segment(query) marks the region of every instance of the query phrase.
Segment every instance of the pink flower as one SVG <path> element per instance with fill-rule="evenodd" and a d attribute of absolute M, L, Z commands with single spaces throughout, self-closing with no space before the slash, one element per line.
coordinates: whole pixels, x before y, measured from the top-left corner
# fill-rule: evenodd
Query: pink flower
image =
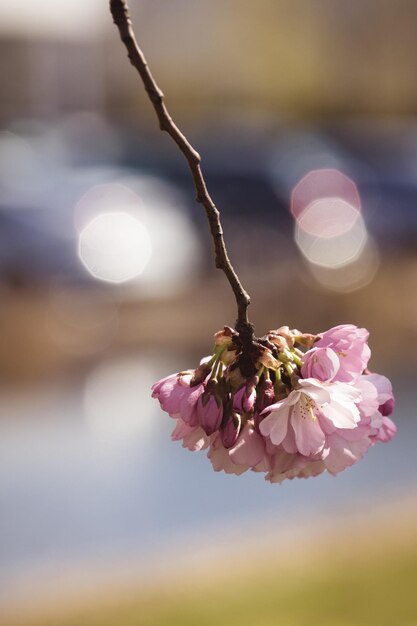
<path fill-rule="evenodd" d="M 361 417 L 359 425 L 362 429 L 367 428 L 367 435 L 376 435 L 382 424 L 382 416 L 378 409 L 379 406 L 377 390 L 373 384 L 367 380 L 367 377 L 362 375 L 355 383 L 355 387 L 361 391 L 361 399 L 358 405 Z"/>
<path fill-rule="evenodd" d="M 152 388 L 152 396 L 158 399 L 163 410 L 177 420 L 171 439 L 181 441 L 183 446 L 193 452 L 209 447 L 208 456 L 215 470 L 238 475 L 248 470 L 264 473 L 270 482 L 279 483 L 286 479 L 314 477 L 326 471 L 334 475 L 359 461 L 371 446 L 380 441 L 390 441 L 396 433 L 396 427 L 389 417 L 394 408 L 395 401 L 390 380 L 378 374 L 364 374 L 370 355 L 367 330 L 351 325 L 340 325 L 320 335 L 310 335 L 284 326 L 257 341 L 249 371 L 260 373 L 249 377 L 241 370 L 243 345 L 238 333 L 227 327 L 215 336 L 215 347 L 212 355 L 202 360 L 196 369 L 171 375 L 157 382 Z"/>
<path fill-rule="evenodd" d="M 230 450 L 224 447 L 221 436 L 219 434 L 212 439 L 208 455 L 209 458 L 215 471 L 223 471 L 227 473 L 239 475 L 246 471 L 251 467 L 248 465 L 239 465 L 232 462 L 230 455 Z"/>
<path fill-rule="evenodd" d="M 248 422 L 244 427 L 236 443 L 229 451 L 229 455 L 233 463 L 240 465 L 247 465 L 251 467 L 257 466 L 263 459 L 265 452 L 265 444 L 263 438 L 254 430 L 253 425 Z"/>
<path fill-rule="evenodd" d="M 381 427 L 378 432 L 375 439 L 382 442 L 386 443 L 393 439 L 397 432 L 397 428 L 393 421 L 387 416 L 383 416 L 382 423 Z"/>
<path fill-rule="evenodd" d="M 301 370 L 302 378 L 315 378 L 321 381 L 326 382 L 330 381 L 334 379 L 340 367 L 339 358 L 332 348 L 324 347 L 315 347 L 305 353 L 303 359 L 302 358 L 303 364 Z"/>
<path fill-rule="evenodd" d="M 372 444 L 371 436 L 377 432 L 381 424 L 381 416 L 377 409 L 378 407 L 376 389 L 361 376 L 354 386 L 343 383 L 334 383 L 338 386 L 343 385 L 345 392 L 350 388 L 356 396 L 351 398 L 359 413 L 360 418 L 355 428 L 342 427 L 327 417 L 320 419 L 325 435 L 325 445 L 320 454 L 326 469 L 333 475 L 352 465 L 361 459 Z"/>
<path fill-rule="evenodd" d="M 209 445 L 210 441 L 200 426 L 191 426 L 185 423 L 181 418 L 177 418 L 177 423 L 171 435 L 171 439 L 174 441 L 182 440 L 184 449 L 185 448 L 191 451 L 199 451 L 205 448 Z"/>
<path fill-rule="evenodd" d="M 333 380 L 344 382 L 355 382 L 362 373 L 366 367 L 370 357 L 370 350 L 367 342 L 369 335 L 368 331 L 363 328 L 358 328 L 350 324 L 337 326 L 321 334 L 321 338 L 315 344 L 315 348 L 332 348 L 339 358 L 339 370 Z"/>
<path fill-rule="evenodd" d="M 374 438 L 375 441 L 387 442 L 393 439 L 397 431 L 397 428 L 393 421 L 388 417 L 394 409 L 395 405 L 395 399 L 393 394 L 392 385 L 388 378 L 378 374 L 369 374 L 361 377 L 361 381 L 366 381 L 367 384 L 371 384 L 376 389 L 376 399 L 378 407 L 378 411 L 381 418 L 376 432 Z"/>
<path fill-rule="evenodd" d="M 333 476 L 347 467 L 352 465 L 361 459 L 370 447 L 371 443 L 370 439 L 367 435 L 366 429 L 358 428 L 350 430 L 338 430 L 326 436 L 326 443 L 322 455 L 323 461 L 326 468 Z"/>
<path fill-rule="evenodd" d="M 299 379 L 300 388 L 294 390 L 284 399 L 266 408 L 263 413 L 269 413 L 259 425 L 261 434 L 268 437 L 274 445 L 282 444 L 285 450 L 289 452 L 297 451 L 304 456 L 309 456 L 317 454 L 323 449 L 325 442 L 325 433 L 322 427 L 329 422 L 335 428 L 343 428 L 352 429 L 356 427 L 360 419 L 359 411 L 355 403 L 360 400 L 360 392 L 350 385 L 342 383 L 333 383 L 323 384 L 313 379 Z"/>
<path fill-rule="evenodd" d="M 203 382 L 190 388 L 190 381 L 192 380 L 193 372 L 185 372 L 171 375 L 159 381 L 152 386 L 152 397 L 158 399 L 162 409 L 168 413 L 172 418 L 181 417 L 183 421 L 191 426 L 196 426 L 198 422 L 196 407 L 198 399 L 204 391 L 204 386 Z"/>
<path fill-rule="evenodd" d="M 269 471 L 265 477 L 265 479 L 272 483 L 282 483 L 285 479 L 302 478 L 307 478 L 312 476 L 316 476 L 324 472 L 326 468 L 323 462 L 320 458 L 309 457 L 305 457 L 298 453 L 292 454 L 285 451 L 282 446 L 278 446 L 271 454 L 271 466 Z"/>
<path fill-rule="evenodd" d="M 180 374 L 172 374 L 160 380 L 152 386 L 152 397 L 158 399 L 162 409 L 174 415 L 179 413 L 180 402 L 182 395 L 182 387 L 180 387 L 178 381 Z"/>
<path fill-rule="evenodd" d="M 258 468 L 260 464 L 264 461 L 265 453 L 265 443 L 263 439 L 254 429 L 251 423 L 248 421 L 242 430 L 238 439 L 230 449 L 224 447 L 221 437 L 218 435 L 214 437 L 211 443 L 208 457 L 211 461 L 214 469 L 217 471 L 223 470 L 227 473 L 240 474 L 250 469 Z"/>
<path fill-rule="evenodd" d="M 379 410 L 383 416 L 387 416 L 391 414 L 395 407 L 395 399 L 393 393 L 392 384 L 387 377 L 377 374 L 368 374 L 363 377 L 375 386 L 378 394 Z"/>

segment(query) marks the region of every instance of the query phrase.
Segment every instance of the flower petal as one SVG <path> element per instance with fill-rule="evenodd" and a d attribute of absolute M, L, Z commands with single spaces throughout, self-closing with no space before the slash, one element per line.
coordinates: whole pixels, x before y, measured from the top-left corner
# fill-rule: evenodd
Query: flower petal
<path fill-rule="evenodd" d="M 253 467 L 262 461 L 265 453 L 265 447 L 263 438 L 252 428 L 247 424 L 243 430 L 237 442 L 229 452 L 230 457 L 233 463 L 240 465 L 248 465 Z"/>
<path fill-rule="evenodd" d="M 326 405 L 321 408 L 321 412 L 333 423 L 336 428 L 342 428 L 346 429 L 355 428 L 360 420 L 360 414 L 358 409 L 355 404 L 346 405 L 335 400 L 332 400 L 331 404 Z"/>
<path fill-rule="evenodd" d="M 308 378 L 306 379 L 300 379 L 299 383 L 302 389 L 302 393 L 306 394 L 319 404 L 324 404 L 330 402 L 330 394 L 327 387 L 330 385 L 328 382 L 326 386 L 315 379 Z"/>
<path fill-rule="evenodd" d="M 260 423 L 259 428 L 262 435 L 270 437 L 272 443 L 276 445 L 280 444 L 286 435 L 288 426 L 288 421 L 291 407 L 284 404 L 279 409 L 272 412 Z"/>
<path fill-rule="evenodd" d="M 299 405 L 296 405 L 293 409 L 291 417 L 291 423 L 294 429 L 296 445 L 299 451 L 302 455 L 307 456 L 313 455 L 319 452 L 323 447 L 325 440 L 325 436 L 322 430 L 318 419 L 313 419 L 309 417 L 302 417 Z"/>

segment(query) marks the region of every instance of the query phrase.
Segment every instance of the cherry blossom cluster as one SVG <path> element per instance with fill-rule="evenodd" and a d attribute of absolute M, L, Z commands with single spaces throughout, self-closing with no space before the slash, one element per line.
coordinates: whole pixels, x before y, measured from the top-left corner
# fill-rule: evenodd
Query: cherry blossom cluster
<path fill-rule="evenodd" d="M 161 408 L 177 421 L 172 434 L 172 440 L 181 440 L 184 447 L 192 451 L 208 449 L 208 456 L 215 470 L 239 475 L 248 470 L 265 473 L 267 480 L 280 483 L 287 478 L 316 476 L 326 471 L 334 475 L 361 459 L 370 447 L 379 441 L 388 442 L 396 434 L 396 427 L 390 418 L 395 402 L 391 384 L 388 379 L 367 369 L 370 353 L 367 330 L 353 325 L 340 325 L 317 335 L 302 333 L 284 326 L 257 340 L 252 359 L 251 374 L 247 374 L 247 364 L 243 366 L 242 345 L 236 332 L 227 326 L 216 334 L 213 355 L 203 359 L 197 368 L 168 376 L 152 386 L 152 395 L 159 400 Z"/>

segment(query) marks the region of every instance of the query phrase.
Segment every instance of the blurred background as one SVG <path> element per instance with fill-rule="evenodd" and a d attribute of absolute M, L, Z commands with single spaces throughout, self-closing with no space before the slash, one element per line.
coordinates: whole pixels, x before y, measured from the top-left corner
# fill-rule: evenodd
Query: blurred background
<path fill-rule="evenodd" d="M 113 26 L 105 0 L 0 3 L 0 291 L 0 622 L 5 625 L 252 624 L 417 625 L 415 586 L 417 579 L 417 487 L 415 378 L 417 371 L 417 4 L 412 0 L 228 0 L 131 0 L 131 12 L 138 37 L 175 120 L 201 154 L 209 189 L 220 210 L 230 256 L 252 298 L 250 315 L 259 335 L 284 324 L 314 333 L 344 322 L 366 327 L 371 331 L 372 369 L 392 377 L 397 398 L 398 435 L 391 444 L 375 446 L 361 463 L 335 478 L 327 476 L 270 486 L 256 474 L 237 477 L 214 473 L 204 453 L 192 455 L 169 440 L 173 424 L 150 397 L 150 385 L 161 376 L 196 365 L 211 350 L 213 333 L 235 319 L 235 303 L 224 276 L 214 268 L 211 243 L 203 209 L 197 204 L 186 164 L 169 137 L 159 132 L 154 114 Z"/>

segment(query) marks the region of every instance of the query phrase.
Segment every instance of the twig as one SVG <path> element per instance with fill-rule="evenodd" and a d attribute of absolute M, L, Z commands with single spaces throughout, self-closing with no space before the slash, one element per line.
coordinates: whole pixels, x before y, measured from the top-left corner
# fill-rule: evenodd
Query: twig
<path fill-rule="evenodd" d="M 164 103 L 164 94 L 156 83 L 151 73 L 143 53 L 136 40 L 128 10 L 127 2 L 123 0 L 110 0 L 110 9 L 115 23 L 119 31 L 121 39 L 125 46 L 131 63 L 139 73 L 150 100 L 158 117 L 160 129 L 167 132 L 173 139 L 188 162 L 196 192 L 196 200 L 203 205 L 209 222 L 210 229 L 214 244 L 216 267 L 223 270 L 233 290 L 237 304 L 238 314 L 236 325 L 236 329 L 240 334 L 243 345 L 251 346 L 253 338 L 253 326 L 249 322 L 247 310 L 250 303 L 250 297 L 243 287 L 229 259 L 224 241 L 219 212 L 209 194 L 206 185 L 200 166 L 201 159 L 199 154 L 192 146 L 173 121 Z"/>

